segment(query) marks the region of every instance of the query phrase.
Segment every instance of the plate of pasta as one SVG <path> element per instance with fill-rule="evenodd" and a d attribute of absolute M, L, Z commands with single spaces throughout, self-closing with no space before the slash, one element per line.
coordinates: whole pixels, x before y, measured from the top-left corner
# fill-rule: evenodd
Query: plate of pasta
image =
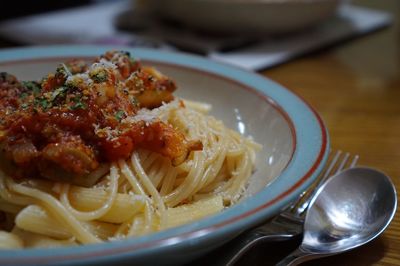
<path fill-rule="evenodd" d="M 0 265 L 72 265 L 128 263 L 153 265 L 186 263 L 217 247 L 245 230 L 278 213 L 311 184 L 325 163 L 329 146 L 328 133 L 319 115 L 299 97 L 283 87 L 259 75 L 192 55 L 138 48 L 99 46 L 53 46 L 4 49 L 0 53 Z"/>

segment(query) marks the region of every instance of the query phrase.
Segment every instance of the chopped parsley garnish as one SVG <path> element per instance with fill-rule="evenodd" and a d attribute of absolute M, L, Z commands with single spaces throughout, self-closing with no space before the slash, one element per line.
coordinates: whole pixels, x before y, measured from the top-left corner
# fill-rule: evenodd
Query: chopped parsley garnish
<path fill-rule="evenodd" d="M 115 114 L 115 118 L 120 122 L 124 116 L 125 114 L 125 112 L 121 110 L 120 110 Z"/>
<path fill-rule="evenodd" d="M 66 68 L 64 64 L 60 64 L 57 68 L 55 74 L 56 77 L 59 78 L 67 78 L 68 76 L 68 72 L 70 71 L 66 72 Z"/>
<path fill-rule="evenodd" d="M 87 108 L 86 104 L 82 102 L 77 102 L 72 106 L 69 108 L 72 110 L 83 109 L 83 110 Z"/>
<path fill-rule="evenodd" d="M 19 98 L 22 100 L 23 100 L 27 97 L 28 97 L 29 94 L 25 92 L 24 92 L 20 94 Z"/>
<path fill-rule="evenodd" d="M 52 92 L 50 100 L 52 102 L 58 98 L 64 98 L 66 95 L 66 93 L 68 89 L 67 87 L 60 87 L 58 88 Z"/>
<path fill-rule="evenodd" d="M 23 81 L 22 83 L 24 87 L 25 87 L 31 91 L 32 91 L 34 96 L 35 96 L 39 95 L 41 91 L 41 87 L 39 83 L 34 81 Z"/>
<path fill-rule="evenodd" d="M 34 106 L 36 107 L 40 106 L 42 109 L 46 110 L 46 109 L 51 107 L 51 104 L 46 98 L 42 97 L 38 97 L 34 99 Z"/>
<path fill-rule="evenodd" d="M 68 108 L 71 110 L 83 109 L 83 110 L 87 108 L 87 107 L 86 103 L 82 102 L 82 98 L 81 95 L 76 95 L 78 96 L 75 96 L 72 100 L 74 104 Z"/>
<path fill-rule="evenodd" d="M 99 71 L 95 71 L 95 73 L 90 73 L 90 78 L 96 82 L 97 83 L 99 83 L 107 81 L 107 72 L 104 70 L 97 70 Z"/>

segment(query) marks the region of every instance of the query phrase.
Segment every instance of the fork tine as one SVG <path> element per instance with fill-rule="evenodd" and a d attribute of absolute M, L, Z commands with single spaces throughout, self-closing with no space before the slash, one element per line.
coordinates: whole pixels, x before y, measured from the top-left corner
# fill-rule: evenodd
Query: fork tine
<path fill-rule="evenodd" d="M 309 189 L 301 194 L 298 199 L 295 203 L 291 205 L 290 210 L 294 215 L 299 217 L 303 215 L 307 209 L 309 204 L 315 193 L 320 186 L 322 184 L 331 176 L 338 173 L 344 169 L 350 157 L 350 153 L 345 153 L 341 159 L 342 151 L 336 151 L 333 156 L 331 151 L 330 156 L 333 157 L 327 166 L 324 167 L 325 170 L 315 182 L 315 183 L 311 185 Z M 360 156 L 355 155 L 348 167 L 351 168 L 355 166 Z"/>
<path fill-rule="evenodd" d="M 337 174 L 342 171 L 344 167 L 347 162 L 350 155 L 351 154 L 347 153 L 344 156 L 344 157 L 341 162 L 336 171 L 335 174 Z"/>
<path fill-rule="evenodd" d="M 359 157 L 358 155 L 355 155 L 352 162 L 351 163 L 349 167 L 350 168 L 356 167 L 354 166 L 357 164 Z"/>
<path fill-rule="evenodd" d="M 339 158 L 342 152 L 343 151 L 339 150 L 335 153 L 335 155 L 325 172 L 323 176 L 321 181 L 317 181 L 320 182 L 324 180 L 330 176 L 330 172 L 331 173 Z"/>
<path fill-rule="evenodd" d="M 331 172 L 340 156 L 342 152 L 343 151 L 338 150 L 335 154 L 331 161 L 328 166 L 327 168 L 326 164 L 324 168 L 321 172 L 320 177 L 322 177 L 320 180 L 320 181 L 317 180 L 317 182 L 321 182 L 322 181 L 329 177 Z M 300 194 L 299 201 L 308 191 L 306 190 Z M 292 206 L 291 204 L 291 208 L 294 208 L 297 203 L 296 201 Z M 333 151 L 329 151 L 329 156 L 331 156 L 332 152 Z"/>

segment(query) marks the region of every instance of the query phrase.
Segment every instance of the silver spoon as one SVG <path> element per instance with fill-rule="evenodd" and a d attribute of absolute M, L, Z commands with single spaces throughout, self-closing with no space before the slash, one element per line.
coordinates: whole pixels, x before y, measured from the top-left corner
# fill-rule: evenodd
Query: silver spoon
<path fill-rule="evenodd" d="M 295 251 L 277 264 L 277 266 L 290 265 L 296 265 L 309 260 L 337 254 L 360 246 L 372 240 L 382 233 L 391 221 L 395 213 L 397 204 L 396 190 L 389 177 L 383 173 L 372 168 L 356 167 L 344 171 L 332 177 L 323 185 L 318 190 L 310 205 L 306 215 L 304 226 L 304 235 L 302 243 Z"/>

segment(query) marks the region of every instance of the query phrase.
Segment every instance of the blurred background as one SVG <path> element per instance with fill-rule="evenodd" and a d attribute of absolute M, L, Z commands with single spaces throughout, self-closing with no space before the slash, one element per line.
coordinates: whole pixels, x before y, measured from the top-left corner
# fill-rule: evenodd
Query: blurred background
<path fill-rule="evenodd" d="M 302 55 L 339 44 L 396 24 L 399 7 L 398 1 L 392 0 L 381 1 L 363 0 L 356 1 L 336 0 L 187 0 L 75 0 L 47 1 L 40 0 L 31 2 L 12 1 L 0 18 L 0 47 L 28 45 L 74 44 L 100 44 L 136 46 L 170 50 L 177 50 L 204 55 L 216 60 L 252 70 L 261 70 L 275 66 Z"/>

